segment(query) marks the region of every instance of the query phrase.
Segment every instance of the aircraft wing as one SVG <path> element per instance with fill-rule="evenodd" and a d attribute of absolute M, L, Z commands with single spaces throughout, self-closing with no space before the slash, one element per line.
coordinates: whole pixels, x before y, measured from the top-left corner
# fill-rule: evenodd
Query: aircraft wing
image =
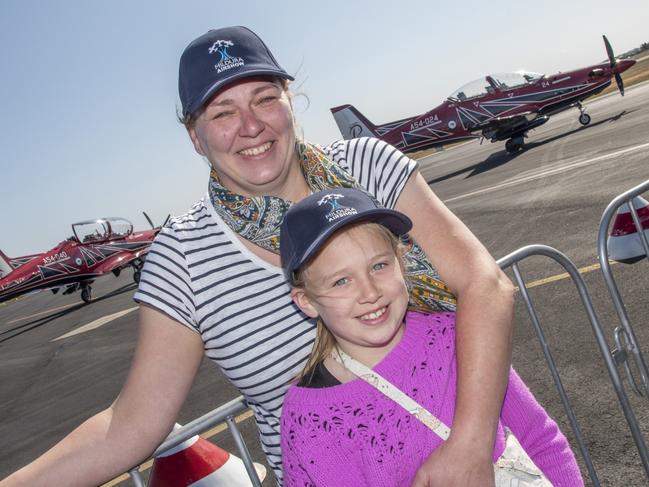
<path fill-rule="evenodd" d="M 149 246 L 148 246 L 135 252 L 121 252 L 107 259 L 97 266 L 93 271 L 98 274 L 106 274 L 111 272 L 116 269 L 122 268 L 128 265 L 133 261 L 144 256 L 149 250 Z"/>
<path fill-rule="evenodd" d="M 541 116 L 536 112 L 523 112 L 511 116 L 497 117 L 482 121 L 470 127 L 471 132 L 481 132 L 484 137 L 493 140 L 505 140 L 517 134 L 520 134 L 543 124 L 548 120 L 548 116 Z"/>
<path fill-rule="evenodd" d="M 495 117 L 478 123 L 470 127 L 470 131 L 501 130 L 526 125 L 537 117 L 538 113 L 529 111 L 531 112 L 518 113 L 514 115 L 501 117 Z"/>

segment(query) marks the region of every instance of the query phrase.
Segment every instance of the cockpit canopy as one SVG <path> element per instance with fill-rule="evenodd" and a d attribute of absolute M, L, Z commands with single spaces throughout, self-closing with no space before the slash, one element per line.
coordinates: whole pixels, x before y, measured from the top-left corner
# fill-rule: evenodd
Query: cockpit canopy
<path fill-rule="evenodd" d="M 72 224 L 72 230 L 77 241 L 81 243 L 94 242 L 101 242 L 116 239 L 123 238 L 133 233 L 133 226 L 131 222 L 123 218 L 119 218 L 111 217 L 85 221 Z"/>
<path fill-rule="evenodd" d="M 505 91 L 514 88 L 519 88 L 528 85 L 534 84 L 545 75 L 526 71 L 517 71 L 519 72 L 493 74 L 478 79 L 464 85 L 450 95 L 448 99 L 452 101 L 463 101 L 468 99 L 475 98 L 494 93 L 498 91 Z"/>

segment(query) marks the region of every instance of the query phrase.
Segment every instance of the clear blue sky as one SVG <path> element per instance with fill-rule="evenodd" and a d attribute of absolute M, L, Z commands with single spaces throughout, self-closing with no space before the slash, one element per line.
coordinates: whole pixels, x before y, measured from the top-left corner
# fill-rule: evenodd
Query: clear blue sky
<path fill-rule="evenodd" d="M 181 214 L 205 192 L 208 170 L 202 159 L 194 153 L 182 126 L 176 122 L 178 58 L 188 42 L 211 28 L 246 24 L 267 42 L 284 68 L 296 76 L 295 91 L 306 93 L 310 103 L 298 98 L 298 120 L 308 140 L 324 144 L 341 137 L 328 108 L 351 102 L 376 124 L 425 112 L 463 84 L 487 73 L 524 69 L 548 73 L 585 66 L 606 58 L 601 36 L 605 32 L 617 53 L 649 41 L 649 4 L 646 0 L 538 1 L 441 2 L 425 1 L 310 1 L 127 0 L 1 0 L 0 5 L 0 47 L 2 114 L 0 121 L 0 177 L 1 213 L 0 248 L 10 257 L 47 250 L 69 235 L 71 222 L 103 216 L 122 216 L 132 220 L 137 228 L 147 226 L 140 210 L 145 210 L 159 223 L 168 213 Z"/>

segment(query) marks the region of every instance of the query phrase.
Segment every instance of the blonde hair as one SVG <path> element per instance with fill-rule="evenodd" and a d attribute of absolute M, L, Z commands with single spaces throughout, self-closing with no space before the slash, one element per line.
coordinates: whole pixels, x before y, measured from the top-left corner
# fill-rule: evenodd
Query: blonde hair
<path fill-rule="evenodd" d="M 336 339 L 321 318 L 318 317 L 316 327 L 316 336 L 313 348 L 303 369 L 297 376 L 298 382 L 306 377 L 309 381 L 314 373 L 317 365 L 321 362 L 329 355 L 336 345 Z M 394 234 L 384 226 L 377 223 L 369 222 L 361 222 L 344 228 L 335 233 L 335 235 L 355 229 L 362 228 L 388 241 L 396 255 L 403 274 L 403 262 L 402 257 L 405 247 L 400 238 Z M 319 252 L 312 257 L 295 272 L 295 277 L 292 286 L 303 290 L 307 294 L 307 276 L 309 267 L 311 262 L 321 253 Z"/>

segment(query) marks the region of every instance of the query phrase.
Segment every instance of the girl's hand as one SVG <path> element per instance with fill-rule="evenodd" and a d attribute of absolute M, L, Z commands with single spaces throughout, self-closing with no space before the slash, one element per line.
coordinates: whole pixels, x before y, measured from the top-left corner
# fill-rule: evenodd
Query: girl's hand
<path fill-rule="evenodd" d="M 446 442 L 433 452 L 417 471 L 412 487 L 495 487 L 494 469 L 491 458 L 479 458 L 471 448 L 463 448 Z"/>

